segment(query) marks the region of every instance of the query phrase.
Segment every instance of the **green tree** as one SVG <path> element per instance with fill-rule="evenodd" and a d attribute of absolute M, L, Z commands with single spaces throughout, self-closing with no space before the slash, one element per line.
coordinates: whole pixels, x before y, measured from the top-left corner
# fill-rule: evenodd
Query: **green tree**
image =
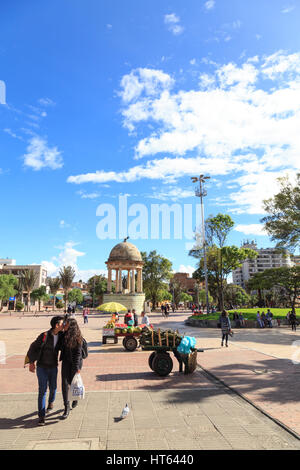
<path fill-rule="evenodd" d="M 22 273 L 22 283 L 24 291 L 27 292 L 27 311 L 30 311 L 30 307 L 31 293 L 33 289 L 37 279 L 38 275 L 38 273 L 31 269 L 27 269 L 29 270 L 23 270 Z"/>
<path fill-rule="evenodd" d="M 294 187 L 287 176 L 279 178 L 278 179 L 281 189 L 274 197 L 264 201 L 264 208 L 268 215 L 260 220 L 265 224 L 265 228 L 272 240 L 277 242 L 277 247 L 282 248 L 286 248 L 294 251 L 299 244 L 300 238 L 300 174 L 298 172 L 296 184 Z"/>
<path fill-rule="evenodd" d="M 82 304 L 83 300 L 83 295 L 80 289 L 76 288 L 73 288 L 68 294 L 68 301 L 71 302 L 76 302 L 76 305 L 78 305 Z"/>
<path fill-rule="evenodd" d="M 88 290 L 93 299 L 93 304 L 94 306 L 95 296 L 98 300 L 98 304 L 102 304 L 103 294 L 107 292 L 107 280 L 104 276 L 100 275 L 93 275 L 87 282 Z M 112 290 L 114 293 L 115 289 L 115 287 L 113 284 L 112 286 Z"/>
<path fill-rule="evenodd" d="M 207 258 L 208 283 L 210 292 L 217 298 L 218 304 L 218 309 L 222 311 L 224 308 L 224 289 L 226 285 L 226 279 L 231 272 L 242 265 L 243 260 L 257 258 L 257 252 L 247 248 L 239 248 L 235 246 L 224 246 L 220 248 L 213 246 L 208 249 Z M 193 277 L 203 282 L 205 278 L 203 257 L 201 256 L 198 269 L 194 272 Z"/>
<path fill-rule="evenodd" d="M 235 306 L 239 306 L 239 307 L 248 305 L 250 302 L 250 297 L 244 289 L 240 286 L 232 284 L 227 284 L 224 290 L 224 301 L 227 306 L 231 309 L 235 307 Z"/>
<path fill-rule="evenodd" d="M 31 296 L 35 301 L 38 301 L 38 309 L 40 312 L 41 308 L 41 301 L 45 301 L 44 302 L 50 299 L 50 297 L 46 292 L 46 286 L 43 285 L 38 288 L 32 291 Z"/>
<path fill-rule="evenodd" d="M 180 297 L 180 302 L 184 302 L 184 304 L 189 303 L 187 302 L 191 302 L 193 301 L 193 297 L 190 295 L 184 292 L 181 292 Z M 176 306 L 177 308 L 177 303 Z"/>
<path fill-rule="evenodd" d="M 62 287 L 64 291 L 64 296 L 65 310 L 67 310 L 67 305 L 68 293 L 71 288 L 75 275 L 75 271 L 73 267 L 69 266 L 63 266 L 60 270 L 59 272 L 60 280 Z"/>
<path fill-rule="evenodd" d="M 224 308 L 223 290 L 224 286 L 223 286 L 225 278 L 223 271 L 224 267 L 223 258 L 225 243 L 230 232 L 234 225 L 234 222 L 229 215 L 220 213 L 215 216 L 211 216 L 205 220 L 206 245 L 209 251 L 215 248 L 218 250 L 213 253 L 218 255 L 219 259 L 217 260 L 218 267 L 217 269 L 219 273 L 216 279 L 217 283 L 217 289 L 220 309 Z M 197 258 L 203 258 L 204 254 L 203 247 L 195 250 L 191 250 L 189 254 Z M 212 280 L 211 278 L 210 284 L 212 284 Z M 208 259 L 208 252 L 207 257 Z"/>
<path fill-rule="evenodd" d="M 56 300 L 56 296 L 61 284 L 61 281 L 59 277 L 54 277 L 56 278 L 50 278 L 48 279 L 48 283 L 50 290 L 50 292 L 53 296 L 53 310 L 55 310 Z"/>
<path fill-rule="evenodd" d="M 172 298 L 176 306 L 177 309 L 178 307 L 178 305 L 181 300 L 181 295 L 183 292 L 183 288 L 180 282 L 177 280 L 173 278 L 174 279 L 171 279 L 169 286 L 169 290 L 171 294 Z"/>
<path fill-rule="evenodd" d="M 141 252 L 141 255 L 144 262 L 143 271 L 143 283 L 144 289 L 146 296 L 152 303 L 152 307 L 154 310 L 158 301 L 158 292 L 161 290 L 168 289 L 168 285 L 169 281 L 172 276 L 172 263 L 168 259 L 161 256 L 155 250 L 148 253 L 148 256 L 146 252 Z"/>
<path fill-rule="evenodd" d="M 199 290 L 198 294 L 199 302 L 201 305 L 205 305 L 206 303 L 206 291 L 202 289 L 203 290 Z M 210 305 L 211 305 L 213 301 L 213 297 L 212 297 L 209 292 L 208 297 L 209 301 Z"/>
<path fill-rule="evenodd" d="M 18 280 L 14 275 L 10 274 L 2 274 L 4 275 L 0 275 L 0 298 L 1 302 L 0 311 L 2 310 L 3 306 L 3 301 L 8 301 L 10 297 L 14 297 L 15 296 L 17 292 L 16 288 L 18 284 Z"/>
<path fill-rule="evenodd" d="M 251 292 L 256 291 L 258 296 L 258 300 L 257 304 L 259 307 L 263 307 L 265 305 L 264 294 L 265 291 L 271 289 L 273 285 L 271 278 L 266 275 L 266 271 L 256 273 L 247 281 L 246 286 L 247 290 L 251 293 Z"/>
<path fill-rule="evenodd" d="M 275 287 L 282 288 L 286 291 L 292 310 L 295 309 L 295 306 L 297 299 L 300 295 L 300 266 L 294 266 L 292 267 L 284 267 L 268 269 L 263 272 L 263 274 L 267 284 Z"/>

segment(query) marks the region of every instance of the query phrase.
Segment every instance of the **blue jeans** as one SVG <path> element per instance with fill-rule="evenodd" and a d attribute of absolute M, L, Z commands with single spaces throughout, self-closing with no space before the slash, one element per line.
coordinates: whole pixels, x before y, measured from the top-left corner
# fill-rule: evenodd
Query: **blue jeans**
<path fill-rule="evenodd" d="M 39 390 L 38 397 L 38 413 L 39 417 L 44 417 L 46 412 L 46 397 L 48 385 L 49 385 L 49 392 L 50 390 L 49 399 L 49 404 L 54 402 L 56 396 L 57 382 L 57 374 L 58 370 L 57 367 L 53 368 L 49 368 L 49 369 L 37 366 L 36 370 L 38 379 Z"/>

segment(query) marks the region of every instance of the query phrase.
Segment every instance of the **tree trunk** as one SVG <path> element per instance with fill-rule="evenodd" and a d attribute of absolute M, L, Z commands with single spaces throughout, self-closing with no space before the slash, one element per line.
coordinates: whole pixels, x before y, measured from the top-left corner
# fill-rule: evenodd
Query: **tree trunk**
<path fill-rule="evenodd" d="M 56 292 L 53 297 L 53 311 L 55 311 L 55 306 L 56 296 Z"/>
<path fill-rule="evenodd" d="M 29 313 L 30 309 L 30 291 L 28 291 L 28 296 L 27 297 L 28 301 L 27 310 Z"/>

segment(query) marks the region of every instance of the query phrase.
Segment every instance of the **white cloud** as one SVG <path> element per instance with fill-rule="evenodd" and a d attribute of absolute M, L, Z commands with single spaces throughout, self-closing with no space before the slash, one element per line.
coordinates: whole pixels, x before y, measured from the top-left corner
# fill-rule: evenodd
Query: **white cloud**
<path fill-rule="evenodd" d="M 164 17 L 164 21 L 167 26 L 169 31 L 173 33 L 174 35 L 178 35 L 182 33 L 183 33 L 184 29 L 183 26 L 180 25 L 180 18 L 174 13 L 170 14 L 166 14 Z"/>
<path fill-rule="evenodd" d="M 174 81 L 169 75 L 160 70 L 144 68 L 139 68 L 134 70 L 129 74 L 124 75 L 121 81 L 121 85 L 122 91 L 119 93 L 124 103 L 128 103 L 137 100 L 143 94 L 148 97 L 158 96 L 163 90 L 170 89 L 172 86 Z"/>
<path fill-rule="evenodd" d="M 46 97 L 47 98 L 40 98 L 38 101 L 40 105 L 45 106 L 55 106 L 56 103 L 52 100 L 51 99 Z"/>
<path fill-rule="evenodd" d="M 267 235 L 267 233 L 264 229 L 264 226 L 260 224 L 252 224 L 244 225 L 240 224 L 235 227 L 234 230 L 245 234 L 246 235 L 259 235 L 257 236 L 263 235 Z"/>
<path fill-rule="evenodd" d="M 29 144 L 27 148 L 27 154 L 23 155 L 24 161 L 24 165 L 33 169 L 37 171 L 43 168 L 58 169 L 63 166 L 63 161 L 61 156 L 61 152 L 55 147 L 49 147 L 46 140 L 38 136 L 35 136 L 30 139 Z"/>
<path fill-rule="evenodd" d="M 53 277 L 58 276 L 60 268 L 63 266 L 72 266 L 74 269 L 76 274 L 74 279 L 75 281 L 81 279 L 84 281 L 86 281 L 95 274 L 107 276 L 107 270 L 103 269 L 95 269 L 83 270 L 78 267 L 78 259 L 86 254 L 73 248 L 78 244 L 71 241 L 64 243 L 64 246 L 60 247 L 60 251 L 57 257 L 53 257 L 51 261 L 42 261 L 42 265 L 47 271 L 48 277 Z"/>
<path fill-rule="evenodd" d="M 215 4 L 215 0 L 209 0 L 205 2 L 205 5 L 204 5 L 207 10 L 210 10 L 214 8 Z"/>
<path fill-rule="evenodd" d="M 299 130 L 300 114 L 299 98 L 300 92 L 300 53 L 289 54 L 283 51 L 279 51 L 267 57 L 251 57 L 239 65 L 235 63 L 214 64 L 214 72 L 201 74 L 198 89 L 173 91 L 174 81 L 169 75 L 160 70 L 138 69 L 123 77 L 122 86 L 124 126 L 131 131 L 140 127 L 144 133 L 136 139 L 135 158 L 152 158 L 144 164 L 136 165 L 122 171 L 102 171 L 70 176 L 68 182 L 79 184 L 83 183 L 134 182 L 142 179 L 161 180 L 166 183 L 173 183 L 180 178 L 198 173 L 200 167 L 204 174 L 217 175 L 227 175 L 239 186 L 223 203 L 236 212 L 263 213 L 262 200 L 272 196 L 278 188 L 276 178 L 284 173 L 292 174 L 300 168 L 299 154 L 300 150 Z"/>
<path fill-rule="evenodd" d="M 183 273 L 188 273 L 191 278 L 192 276 L 192 275 L 195 271 L 195 267 L 188 265 L 189 266 L 181 265 L 180 264 L 179 270 L 176 272 Z"/>
<path fill-rule="evenodd" d="M 281 10 L 281 13 L 286 14 L 291 12 L 295 9 L 295 5 L 290 5 L 286 7 Z"/>
<path fill-rule="evenodd" d="M 67 223 L 63 220 L 61 220 L 59 224 L 59 227 L 63 229 L 63 228 L 67 228 L 71 227 L 71 225 Z"/>

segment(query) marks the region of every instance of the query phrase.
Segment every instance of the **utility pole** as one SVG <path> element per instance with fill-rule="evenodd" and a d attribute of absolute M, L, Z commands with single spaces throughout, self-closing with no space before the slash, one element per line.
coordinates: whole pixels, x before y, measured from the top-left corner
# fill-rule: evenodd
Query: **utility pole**
<path fill-rule="evenodd" d="M 206 248 L 205 231 L 204 214 L 203 197 L 207 196 L 207 192 L 204 188 L 205 179 L 206 180 L 211 178 L 208 176 L 200 175 L 200 177 L 191 177 L 193 183 L 195 183 L 199 181 L 199 189 L 196 189 L 195 194 L 198 197 L 200 197 L 201 205 L 202 227 L 203 252 L 204 258 L 205 285 L 206 297 L 206 304 L 207 314 L 209 314 L 209 298 L 208 285 L 207 262 Z"/>

